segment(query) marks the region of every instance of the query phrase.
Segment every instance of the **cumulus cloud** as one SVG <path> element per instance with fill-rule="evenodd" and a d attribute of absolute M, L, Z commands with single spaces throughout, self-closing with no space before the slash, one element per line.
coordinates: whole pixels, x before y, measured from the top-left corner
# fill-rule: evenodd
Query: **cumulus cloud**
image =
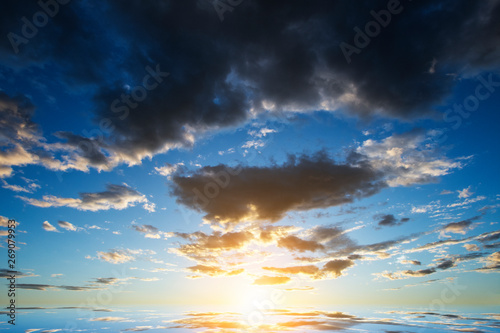
<path fill-rule="evenodd" d="M 242 255 L 248 251 L 247 247 L 252 241 L 256 241 L 257 237 L 251 231 L 237 231 L 224 233 L 216 231 L 211 234 L 206 234 L 200 231 L 188 234 L 184 233 L 175 233 L 176 236 L 189 241 L 189 243 L 180 245 L 178 248 L 171 248 L 170 252 L 204 264 L 208 263 L 212 264 L 221 261 L 225 263 L 233 258 L 232 253 L 234 251 L 240 255 Z"/>
<path fill-rule="evenodd" d="M 126 208 L 135 206 L 138 203 L 148 203 L 147 198 L 142 194 L 131 188 L 127 184 L 122 185 L 108 184 L 106 187 L 106 191 L 93 193 L 80 193 L 80 198 L 66 198 L 49 195 L 43 196 L 41 200 L 19 196 L 18 197 L 27 203 L 34 206 L 46 208 L 47 207 L 68 207 L 75 208 L 79 210 L 90 211 L 94 211 L 114 209 L 121 210 Z"/>
<path fill-rule="evenodd" d="M 282 268 L 264 265 L 262 269 L 283 275 L 289 274 L 294 275 L 299 274 L 306 275 L 313 279 L 321 279 L 341 276 L 341 271 L 355 264 L 352 260 L 361 258 L 343 259 L 337 260 L 336 256 L 346 257 L 353 252 L 360 250 L 363 246 L 357 246 L 347 235 L 346 231 L 337 226 L 318 226 L 304 230 L 293 226 L 261 225 L 257 223 L 251 223 L 233 231 L 213 231 L 211 235 L 199 231 L 192 233 L 175 233 L 175 236 L 189 242 L 170 249 L 168 251 L 196 262 L 195 266 L 188 267 L 188 271 L 198 274 L 212 276 L 225 276 L 242 273 L 242 268 L 236 270 L 235 266 L 253 263 L 259 263 L 270 259 L 277 253 L 273 251 L 264 251 L 264 247 L 271 247 L 280 248 L 292 255 L 308 251 L 313 252 L 320 252 L 320 256 L 316 258 L 311 258 L 310 263 L 329 262 L 321 268 L 315 265 L 295 266 Z M 385 247 L 381 246 L 377 250 Z M 189 276 L 194 278 L 199 276 Z"/>
<path fill-rule="evenodd" d="M 321 151 L 311 156 L 290 156 L 284 164 L 265 167 L 257 167 L 243 166 L 231 167 L 224 165 L 206 166 L 189 175 L 179 174 L 172 175 L 173 185 L 172 193 L 177 197 L 178 202 L 196 210 L 206 212 L 205 219 L 216 223 L 239 222 L 254 219 L 275 221 L 281 219 L 287 212 L 329 207 L 350 203 L 355 200 L 374 195 L 386 186 L 405 186 L 435 182 L 438 178 L 462 167 L 466 158 L 451 160 L 438 151 L 439 147 L 432 140 L 431 135 L 419 130 L 414 130 L 403 134 L 395 134 L 379 141 L 368 139 L 347 155 L 346 163 L 337 163 Z M 397 221 L 395 217 L 388 214 L 378 216 L 381 220 L 379 226 L 392 226 L 407 222 L 410 218 L 402 218 Z"/>
<path fill-rule="evenodd" d="M 15 132 L 16 138 L 11 143 L 8 162 L 0 161 L 2 175 L 11 175 L 13 165 L 41 164 L 61 170 L 72 168 L 86 171 L 90 166 L 104 171 L 120 163 L 136 164 L 143 159 L 176 147 L 192 145 L 198 136 L 210 130 L 218 130 L 241 124 L 255 115 L 282 111 L 307 112 L 318 110 L 348 112 L 362 117 L 379 115 L 406 119 L 434 114 L 433 106 L 442 102 L 457 82 L 454 77 L 498 67 L 498 36 L 494 33 L 499 14 L 497 2 L 444 1 L 408 3 L 401 20 L 393 20 L 369 47 L 348 56 L 340 45 L 354 44 L 354 27 L 364 25 L 371 10 L 386 8 L 387 1 L 333 2 L 304 2 L 296 0 L 287 3 L 292 11 L 283 11 L 283 6 L 259 0 L 241 4 L 224 23 L 225 29 L 220 29 L 219 18 L 212 5 L 202 6 L 197 2 L 152 3 L 145 7 L 141 2 L 127 4 L 114 0 L 105 0 L 106 11 L 93 12 L 87 3 L 69 3 L 42 32 L 43 37 L 14 47 L 8 37 L 0 41 L 0 57 L 8 68 L 26 72 L 51 63 L 53 75 L 66 85 L 77 88 L 92 86 L 96 124 L 106 119 L 112 131 L 102 138 L 81 136 L 65 132 L 58 133 L 59 138 L 66 141 L 52 146 L 44 152 L 58 148 L 69 153 L 60 162 L 39 154 L 16 135 L 34 132 L 33 124 L 24 132 Z M 35 3 L 16 2 L 2 8 L 0 34 L 21 33 L 18 18 L 40 9 Z M 141 103 L 129 99 L 129 105 L 119 97 L 130 97 L 129 85 L 155 85 Z M 17 102 L 29 115 L 33 108 L 20 97 Z M 135 48 L 124 48 L 117 40 L 128 40 Z M 406 22 L 429 22 L 411 29 Z M 152 79 L 144 83 L 143 77 L 150 74 Z M 96 31 L 110 31 L 97 37 Z M 109 54 L 120 54 L 120 58 L 110 58 Z M 387 54 L 388 44 L 393 52 Z M 171 22 L 166 30 L 164 22 Z"/>
<path fill-rule="evenodd" d="M 405 186 L 435 182 L 439 176 L 443 176 L 450 173 L 452 170 L 462 168 L 465 162 L 459 160 L 453 160 L 449 159 L 439 152 L 439 146 L 433 140 L 433 133 L 425 133 L 423 130 L 414 130 L 401 134 L 396 134 L 388 137 L 380 141 L 369 139 L 363 142 L 361 146 L 356 149 L 356 153 L 364 157 L 375 170 L 378 170 L 384 174 L 388 185 L 392 187 L 399 186 Z"/>
<path fill-rule="evenodd" d="M 385 185 L 379 181 L 379 176 L 370 166 L 362 165 L 338 164 L 321 152 L 313 156 L 290 157 L 286 163 L 280 166 L 262 167 L 242 167 L 233 168 L 222 165 L 202 168 L 192 175 L 188 176 L 177 175 L 173 177 L 174 186 L 173 194 L 177 196 L 179 202 L 192 208 L 207 212 L 205 218 L 211 221 L 224 222 L 233 222 L 253 218 L 257 219 L 278 220 L 289 210 L 307 210 L 315 208 L 322 208 L 344 204 L 376 193 Z"/>

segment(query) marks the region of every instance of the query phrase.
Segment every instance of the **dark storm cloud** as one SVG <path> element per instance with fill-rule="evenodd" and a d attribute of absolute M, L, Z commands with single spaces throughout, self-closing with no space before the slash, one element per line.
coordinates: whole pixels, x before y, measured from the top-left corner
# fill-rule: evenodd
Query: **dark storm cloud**
<path fill-rule="evenodd" d="M 291 210 L 307 210 L 317 208 L 322 208 L 344 204 L 376 193 L 386 185 L 380 178 L 380 174 L 364 163 L 358 166 L 346 164 L 337 164 L 322 152 L 311 157 L 305 156 L 298 157 L 290 156 L 287 162 L 280 166 L 260 167 L 243 167 L 231 168 L 221 165 L 213 167 L 203 167 L 191 176 L 174 175 L 172 179 L 174 183 L 173 194 L 178 197 L 177 201 L 189 207 L 207 212 L 205 218 L 211 221 L 222 222 L 237 222 L 246 218 L 266 219 L 275 221 L 283 217 L 285 213 Z"/>
<path fill-rule="evenodd" d="M 385 215 L 384 214 L 380 214 L 375 216 L 374 215 L 374 219 L 379 220 L 378 225 L 381 226 L 397 226 L 409 221 L 411 219 L 407 218 L 403 218 L 399 219 L 395 218 L 393 214 L 389 214 Z"/>
<path fill-rule="evenodd" d="M 375 20 L 372 11 L 379 13 L 387 8 L 388 1 L 281 1 L 247 0 L 226 14 L 222 23 L 212 5 L 200 6 L 200 2 L 164 0 L 152 2 L 107 0 L 95 6 L 87 2 L 72 2 L 58 6 L 58 12 L 25 43 L 18 45 L 18 54 L 8 37 L 11 32 L 23 37 L 23 25 L 42 9 L 35 1 L 3 2 L 0 12 L 0 57 L 6 70 L 16 69 L 27 72 L 36 66 L 50 66 L 53 70 L 53 76 L 73 85 L 87 84 L 93 88 L 97 123 L 104 118 L 111 121 L 112 134 L 101 142 L 90 142 L 95 152 L 83 152 L 85 159 L 100 166 L 107 165 L 109 157 L 99 149 L 105 147 L 125 161 L 135 161 L 178 145 L 191 145 L 194 139 L 191 134 L 236 125 L 249 118 L 249 114 L 266 110 L 290 110 L 299 111 L 344 109 L 363 115 L 381 114 L 393 117 L 408 118 L 427 114 L 450 93 L 455 83 L 453 76 L 497 68 L 500 57 L 498 49 L 499 37 L 496 33 L 500 19 L 500 5 L 494 1 L 401 1 L 397 14 L 393 14 L 389 23 L 363 47 L 355 44 L 356 27 L 364 31 L 366 23 Z M 137 86 L 152 86 L 159 73 L 170 73 L 140 101 L 123 102 Z M 359 48 L 360 52 L 352 55 L 349 65 L 339 45 L 344 42 Z M 71 146 L 77 138 L 64 133 Z M 152 79 L 144 81 L 147 74 Z"/>
<path fill-rule="evenodd" d="M 115 43 L 109 43 L 109 35 L 104 33 L 104 25 L 92 18 L 101 14 L 101 8 L 75 1 L 58 0 L 65 5 L 59 5 L 57 12 L 55 7 L 49 5 L 53 17 L 48 17 L 46 24 L 40 24 L 44 11 L 37 1 L 24 0 L 20 1 L 2 3 L 0 13 L 1 18 L 0 22 L 0 60 L 6 65 L 17 69 L 31 67 L 54 66 L 53 76 L 63 76 L 65 81 L 77 84 L 103 82 L 109 73 L 107 69 L 109 57 L 108 52 Z M 35 14 L 38 18 L 38 25 L 33 25 Z M 45 3 L 51 1 L 39 1 Z"/>
<path fill-rule="evenodd" d="M 38 126 L 32 119 L 35 111 L 35 107 L 29 98 L 23 95 L 10 96 L 0 91 L 0 177 L 8 177 L 12 175 L 14 166 L 37 165 L 42 165 L 52 170 L 66 171 L 72 169 L 87 171 L 89 166 L 102 170 L 108 170 L 116 165 L 116 158 L 112 161 L 99 149 L 102 144 L 93 139 L 89 139 L 68 133 L 56 133 L 56 136 L 67 140 L 67 142 L 48 143 Z M 22 190 L 29 193 L 30 191 Z"/>

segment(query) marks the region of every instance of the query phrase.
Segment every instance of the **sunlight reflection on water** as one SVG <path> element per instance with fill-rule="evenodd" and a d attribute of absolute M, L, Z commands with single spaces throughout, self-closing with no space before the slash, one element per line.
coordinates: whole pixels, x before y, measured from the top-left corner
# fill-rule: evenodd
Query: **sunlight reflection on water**
<path fill-rule="evenodd" d="M 65 332 L 135 332 L 139 331 L 156 332 L 285 332 L 320 332 L 324 331 L 351 332 L 460 332 L 500 332 L 500 319 L 499 308 L 473 308 L 443 312 L 431 312 L 420 309 L 404 309 L 353 307 L 340 311 L 329 309 L 297 308 L 277 309 L 248 312 L 240 312 L 228 309 L 211 310 L 207 307 L 197 307 L 195 311 L 189 307 L 160 307 L 142 308 L 123 307 L 96 309 L 72 307 L 21 308 L 17 314 L 15 329 L 5 321 L 0 323 L 0 328 L 18 332 L 35 332 L 42 333 Z"/>

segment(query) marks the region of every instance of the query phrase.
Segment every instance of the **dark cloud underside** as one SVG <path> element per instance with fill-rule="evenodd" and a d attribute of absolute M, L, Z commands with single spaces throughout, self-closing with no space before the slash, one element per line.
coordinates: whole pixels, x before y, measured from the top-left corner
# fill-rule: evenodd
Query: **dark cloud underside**
<path fill-rule="evenodd" d="M 8 37 L 0 39 L 0 57 L 3 71 L 32 69 L 37 66 L 51 66 L 54 77 L 74 87 L 93 87 L 96 120 L 110 119 L 113 129 L 104 142 L 88 142 L 94 152 L 81 152 L 89 162 L 103 168 L 113 162 L 99 148 L 104 148 L 127 161 L 135 161 L 177 145 L 190 145 L 193 141 L 191 134 L 238 124 L 249 118 L 250 111 L 279 110 L 307 111 L 344 109 L 363 115 L 381 114 L 392 117 L 406 118 L 430 114 L 434 104 L 441 102 L 454 87 L 454 75 L 494 68 L 499 62 L 499 39 L 500 5 L 495 1 L 401 1 L 397 14 L 393 14 L 389 23 L 363 47 L 355 43 L 355 26 L 365 31 L 365 24 L 374 20 L 371 11 L 378 12 L 387 8 L 387 1 L 280 1 L 246 0 L 232 10 L 224 13 L 224 21 L 220 21 L 215 8 L 206 2 L 162 0 L 152 2 L 107 0 L 95 6 L 87 2 L 73 2 L 59 6 L 58 13 L 27 42 L 13 47 Z M 30 17 L 42 9 L 33 1 L 3 2 L 0 12 L 0 35 L 7 36 L 12 32 L 22 37 L 22 17 Z M 126 105 L 123 101 L 112 107 L 114 100 L 130 93 L 125 86 L 140 86 L 148 73 L 147 66 L 154 71 L 165 73 L 143 101 Z M 351 55 L 349 65 L 339 45 L 343 42 L 358 47 L 359 52 Z M 69 144 L 83 140 L 68 133 L 61 133 Z"/>
<path fill-rule="evenodd" d="M 356 199 L 371 195 L 379 191 L 385 184 L 380 178 L 379 174 L 368 165 L 353 166 L 346 164 L 338 164 L 322 153 L 311 157 L 303 156 L 299 158 L 291 157 L 283 166 L 261 167 L 249 167 L 229 168 L 222 165 L 211 167 L 204 167 L 189 177 L 178 175 L 173 177 L 174 186 L 173 193 L 178 198 L 178 202 L 207 213 L 206 218 L 213 221 L 228 222 L 238 221 L 252 216 L 258 219 L 278 220 L 289 210 L 305 210 L 333 206 L 351 202 Z"/>

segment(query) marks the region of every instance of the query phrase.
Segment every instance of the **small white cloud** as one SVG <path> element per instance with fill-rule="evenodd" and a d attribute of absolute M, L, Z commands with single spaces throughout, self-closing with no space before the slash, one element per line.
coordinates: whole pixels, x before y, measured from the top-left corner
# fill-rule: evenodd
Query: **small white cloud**
<path fill-rule="evenodd" d="M 261 148 L 265 146 L 265 142 L 261 140 L 250 140 L 246 142 L 242 145 L 242 148 L 252 148 L 256 149 Z"/>
<path fill-rule="evenodd" d="M 59 230 L 48 222 L 49 221 L 44 221 L 42 227 L 45 230 L 51 232 L 59 232 Z"/>
<path fill-rule="evenodd" d="M 9 219 L 7 217 L 3 216 L 0 215 L 0 227 L 8 227 L 9 223 L 8 224 Z M 19 222 L 15 221 L 17 222 L 15 222 L 16 226 L 19 225 Z"/>
<path fill-rule="evenodd" d="M 167 163 L 165 166 L 161 167 L 155 167 L 155 169 L 156 173 L 167 177 L 167 179 L 170 179 L 172 174 L 174 173 L 182 167 L 184 166 L 184 163 L 180 163 L 174 164 Z"/>
<path fill-rule="evenodd" d="M 471 186 L 468 187 L 462 190 L 458 190 L 457 192 L 459 193 L 458 197 L 461 198 L 467 198 L 474 194 L 474 192 L 471 192 Z"/>
<path fill-rule="evenodd" d="M 436 70 L 435 70 L 437 63 L 437 59 L 435 58 L 433 58 L 431 65 L 428 71 L 429 74 L 434 74 Z"/>
<path fill-rule="evenodd" d="M 102 230 L 108 230 L 110 229 L 99 227 L 101 226 L 94 225 L 90 225 L 92 226 L 88 226 L 87 229 L 91 229 Z"/>
<path fill-rule="evenodd" d="M 269 134 L 273 133 L 277 133 L 277 130 L 264 127 L 258 130 L 252 130 L 248 131 L 248 134 L 254 137 L 260 138 L 265 137 Z"/>
<path fill-rule="evenodd" d="M 439 210 L 441 208 L 440 201 L 434 201 L 436 202 L 431 202 L 430 204 L 418 206 L 413 206 L 411 212 L 414 213 L 420 213 L 435 212 Z"/>
<path fill-rule="evenodd" d="M 127 253 L 126 251 L 116 250 L 112 250 L 108 252 L 100 252 L 102 251 L 97 252 L 98 256 L 98 259 L 115 264 L 122 263 L 123 263 L 134 260 L 135 258 Z"/>
<path fill-rule="evenodd" d="M 231 154 L 235 152 L 235 149 L 233 148 L 229 148 L 228 150 L 224 151 L 218 151 L 218 153 L 221 157 L 222 156 L 226 154 Z"/>
<path fill-rule="evenodd" d="M 78 228 L 71 223 L 66 221 L 59 221 L 58 223 L 59 227 L 60 227 L 69 231 L 77 231 Z"/>
<path fill-rule="evenodd" d="M 156 211 L 155 208 L 156 208 L 156 204 L 151 202 L 148 202 L 143 205 L 143 207 L 144 209 L 151 213 Z"/>
<path fill-rule="evenodd" d="M 466 244 L 462 246 L 468 251 L 479 251 L 480 249 L 478 245 L 474 244 Z"/>

